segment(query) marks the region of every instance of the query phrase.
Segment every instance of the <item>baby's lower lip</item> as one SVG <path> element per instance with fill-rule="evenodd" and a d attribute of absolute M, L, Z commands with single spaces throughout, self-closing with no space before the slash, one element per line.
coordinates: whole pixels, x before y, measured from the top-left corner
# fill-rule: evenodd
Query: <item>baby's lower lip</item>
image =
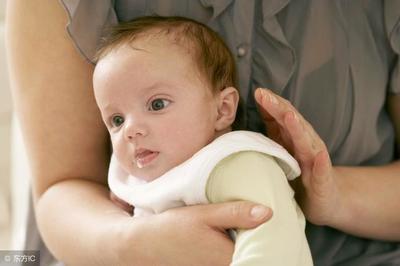
<path fill-rule="evenodd" d="M 152 152 L 145 155 L 146 156 L 141 156 L 138 158 L 136 158 L 136 164 L 138 168 L 143 168 L 150 164 L 154 159 L 158 156 L 159 152 Z"/>

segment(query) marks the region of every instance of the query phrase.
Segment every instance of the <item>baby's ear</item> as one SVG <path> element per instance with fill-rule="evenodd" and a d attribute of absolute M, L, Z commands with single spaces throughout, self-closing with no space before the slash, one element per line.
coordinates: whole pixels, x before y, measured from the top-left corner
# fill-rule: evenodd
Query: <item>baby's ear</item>
<path fill-rule="evenodd" d="M 226 129 L 230 127 L 233 123 L 235 119 L 239 100 L 239 94 L 237 90 L 233 87 L 227 87 L 219 92 L 218 107 L 218 115 L 215 127 L 216 131 L 221 131 Z"/>

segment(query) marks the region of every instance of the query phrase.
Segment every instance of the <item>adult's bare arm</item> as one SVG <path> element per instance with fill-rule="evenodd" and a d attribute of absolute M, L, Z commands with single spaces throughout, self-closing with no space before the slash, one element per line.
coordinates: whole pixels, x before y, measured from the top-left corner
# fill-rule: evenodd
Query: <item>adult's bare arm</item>
<path fill-rule="evenodd" d="M 81 199 L 80 204 L 87 205 L 94 201 L 104 200 L 106 193 L 106 178 L 108 155 L 106 131 L 103 126 L 94 101 L 91 83 L 93 67 L 78 55 L 68 38 L 65 28 L 66 16 L 58 1 L 9 1 L 6 20 L 7 48 L 14 103 L 20 121 L 33 177 L 33 192 L 39 226 L 44 239 L 56 256 L 64 259 L 75 243 L 69 243 L 63 234 L 79 235 L 84 228 L 75 227 L 74 215 L 80 215 L 79 208 L 73 213 L 74 200 Z M 70 188 L 84 187 L 78 179 L 87 180 L 85 197 L 79 196 L 78 191 Z M 64 229 L 68 226 L 71 231 Z M 61 230 L 54 230 L 57 226 Z"/>
<path fill-rule="evenodd" d="M 223 232 L 224 228 L 234 227 L 251 228 L 269 218 L 267 214 L 255 218 L 250 215 L 253 204 L 244 202 L 217 205 L 199 206 L 177 209 L 147 219 L 133 219 L 110 201 L 106 181 L 109 154 L 107 133 L 102 123 L 93 95 L 91 82 L 93 67 L 80 56 L 70 40 L 65 29 L 67 18 L 66 14 L 58 1 L 51 0 L 33 1 L 14 0 L 8 2 L 7 17 L 7 46 L 14 101 L 23 132 L 33 177 L 33 190 L 37 220 L 42 237 L 53 254 L 59 259 L 70 265 L 153 265 L 162 262 L 168 265 L 221 265 L 229 263 L 233 245 Z"/>

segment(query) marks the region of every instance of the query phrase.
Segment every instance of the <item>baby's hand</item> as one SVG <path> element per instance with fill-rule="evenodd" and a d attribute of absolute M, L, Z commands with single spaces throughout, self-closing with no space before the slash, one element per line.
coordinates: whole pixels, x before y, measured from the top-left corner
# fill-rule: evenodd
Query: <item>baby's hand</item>
<path fill-rule="evenodd" d="M 127 203 L 121 199 L 116 196 L 111 190 L 110 192 L 110 198 L 113 203 L 122 209 L 130 214 L 134 213 L 133 212 L 133 206 Z"/>

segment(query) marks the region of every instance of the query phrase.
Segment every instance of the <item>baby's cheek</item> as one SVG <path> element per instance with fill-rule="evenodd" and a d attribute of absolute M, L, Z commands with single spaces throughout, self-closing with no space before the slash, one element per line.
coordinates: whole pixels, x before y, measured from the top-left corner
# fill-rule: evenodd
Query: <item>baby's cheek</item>
<path fill-rule="evenodd" d="M 116 146 L 112 148 L 114 148 L 113 152 L 116 157 L 124 170 L 130 173 L 132 169 L 132 161 L 129 157 L 125 148 L 124 148 L 117 145 Z"/>

